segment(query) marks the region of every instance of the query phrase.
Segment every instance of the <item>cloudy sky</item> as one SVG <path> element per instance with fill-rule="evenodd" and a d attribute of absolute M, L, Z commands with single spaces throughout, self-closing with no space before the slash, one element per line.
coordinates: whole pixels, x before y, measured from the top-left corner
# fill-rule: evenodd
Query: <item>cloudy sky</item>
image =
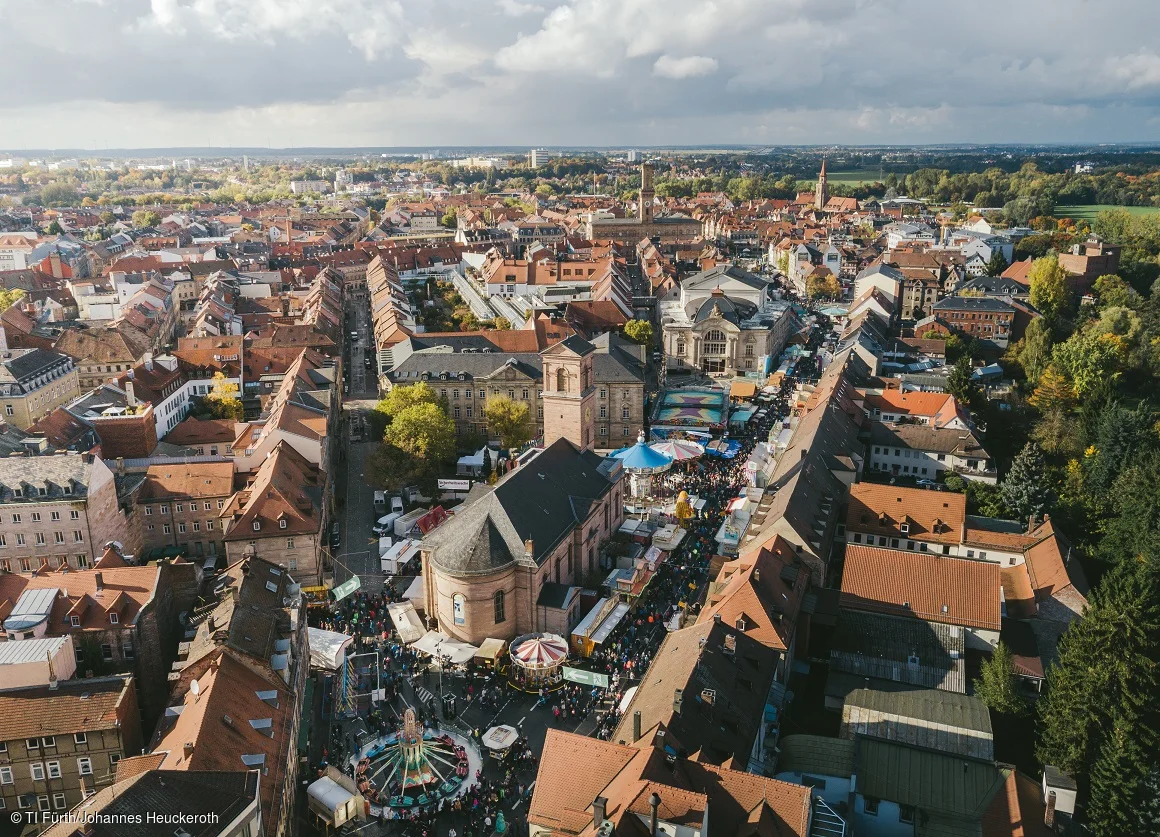
<path fill-rule="evenodd" d="M 205 146 L 680 145 L 702 144 L 1160 141 L 1160 0 L 734 0 L 0 0 L 0 72 L 0 148 Z"/>

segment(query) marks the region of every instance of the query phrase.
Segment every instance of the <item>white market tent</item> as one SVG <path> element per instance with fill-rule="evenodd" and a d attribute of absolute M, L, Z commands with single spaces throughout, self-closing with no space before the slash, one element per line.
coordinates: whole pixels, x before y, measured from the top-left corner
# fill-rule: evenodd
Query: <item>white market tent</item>
<path fill-rule="evenodd" d="M 451 664 L 461 664 L 470 661 L 480 649 L 476 647 L 453 639 L 437 631 L 429 631 L 411 645 L 416 650 L 434 657 L 446 657 Z"/>
<path fill-rule="evenodd" d="M 356 818 L 359 802 L 359 797 L 343 787 L 327 775 L 308 785 L 307 789 L 308 797 L 308 805 L 311 811 L 324 820 L 331 826 L 338 827 Z"/>
<path fill-rule="evenodd" d="M 349 635 L 308 626 L 308 638 L 310 653 L 310 667 L 315 668 L 336 671 L 344 664 L 346 649 L 353 641 L 353 637 Z"/>
<path fill-rule="evenodd" d="M 387 608 L 393 623 L 402 641 L 407 644 L 414 643 L 423 636 L 425 630 L 412 601 L 390 603 Z"/>

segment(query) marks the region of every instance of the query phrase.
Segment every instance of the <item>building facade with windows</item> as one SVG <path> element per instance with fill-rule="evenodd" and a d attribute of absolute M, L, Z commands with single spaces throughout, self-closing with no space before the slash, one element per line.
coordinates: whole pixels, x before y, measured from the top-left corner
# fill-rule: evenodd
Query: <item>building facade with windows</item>
<path fill-rule="evenodd" d="M 219 516 L 234 493 L 233 464 L 228 462 L 216 462 L 149 466 L 137 498 L 142 534 L 142 548 L 147 555 L 151 549 L 184 545 L 194 557 L 224 555 L 224 533 Z"/>
<path fill-rule="evenodd" d="M 82 569 L 93 566 L 110 542 L 120 543 L 124 552 L 131 555 L 139 553 L 140 536 L 131 506 L 121 507 L 115 476 L 102 460 L 89 455 L 67 452 L 48 456 L 0 458 L 0 572 L 28 573 L 45 569 Z"/>
<path fill-rule="evenodd" d="M 666 368 L 672 371 L 695 370 L 712 375 L 767 374 L 791 335 L 799 328 L 790 303 L 775 298 L 774 281 L 728 265 L 714 267 L 683 280 L 662 299 L 659 310 Z"/>
<path fill-rule="evenodd" d="M 46 349 L 22 349 L 6 352 L 0 363 L 0 416 L 21 429 L 25 429 L 58 407 L 71 401 L 80 394 L 78 373 L 71 357 Z"/>
<path fill-rule="evenodd" d="M 133 677 L 120 676 L 62 681 L 30 688 L 0 691 L 0 807 L 4 808 L 3 821 L 9 821 L 9 812 L 30 811 L 63 813 L 103 787 L 112 783 L 120 758 L 141 752 L 142 732 Z"/>

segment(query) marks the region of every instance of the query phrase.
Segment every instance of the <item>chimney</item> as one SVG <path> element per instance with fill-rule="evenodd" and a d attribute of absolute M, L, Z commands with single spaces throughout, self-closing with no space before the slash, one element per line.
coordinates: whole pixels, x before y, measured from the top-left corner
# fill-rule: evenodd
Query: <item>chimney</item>
<path fill-rule="evenodd" d="M 532 539 L 527 539 L 524 543 L 524 547 L 525 551 L 524 555 L 527 560 L 534 560 L 534 543 Z"/>
<path fill-rule="evenodd" d="M 673 708 L 673 712 L 680 716 L 683 703 L 683 689 L 677 688 L 674 689 Z"/>
<path fill-rule="evenodd" d="M 1045 806 L 1044 824 L 1048 828 L 1054 828 L 1056 805 L 1056 792 L 1053 790 L 1048 793 Z"/>
<path fill-rule="evenodd" d="M 714 622 L 718 623 L 722 623 L 722 616 L 720 612 L 718 612 L 713 615 Z"/>
<path fill-rule="evenodd" d="M 208 632 L 213 633 L 216 629 L 216 620 L 214 616 L 210 615 L 207 622 Z"/>
<path fill-rule="evenodd" d="M 633 741 L 634 743 L 639 740 L 642 734 L 641 726 L 642 722 L 641 710 L 635 710 L 633 716 Z"/>
<path fill-rule="evenodd" d="M 594 799 L 593 806 L 593 824 L 595 828 L 599 828 L 605 820 L 607 798 L 602 796 L 598 796 Z"/>
<path fill-rule="evenodd" d="M 145 352 L 144 357 L 143 364 L 145 369 L 148 371 L 153 371 L 153 356 L 152 352 Z"/>
<path fill-rule="evenodd" d="M 103 592 L 104 588 L 103 579 L 103 575 L 101 571 L 97 571 L 94 576 L 95 579 L 96 591 L 98 594 Z"/>
<path fill-rule="evenodd" d="M 126 395 L 127 405 L 134 408 L 137 404 L 137 400 L 135 394 L 133 380 L 125 380 L 124 388 Z"/>
<path fill-rule="evenodd" d="M 658 811 L 660 803 L 660 796 L 655 792 L 649 797 L 650 810 L 650 837 L 657 837 L 658 833 Z"/>
<path fill-rule="evenodd" d="M 185 742 L 183 748 L 184 757 L 187 759 L 191 758 L 194 750 L 194 742 Z"/>
<path fill-rule="evenodd" d="M 56 690 L 58 687 L 58 681 L 52 659 L 51 653 L 46 653 L 46 657 L 48 666 L 48 676 L 49 680 L 48 685 L 50 691 Z"/>

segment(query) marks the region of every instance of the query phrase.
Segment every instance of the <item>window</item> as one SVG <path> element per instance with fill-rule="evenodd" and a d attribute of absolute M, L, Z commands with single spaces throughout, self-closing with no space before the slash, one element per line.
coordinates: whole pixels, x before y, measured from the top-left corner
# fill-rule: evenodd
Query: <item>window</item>
<path fill-rule="evenodd" d="M 79 516 L 79 511 L 73 509 L 70 513 L 70 520 L 79 520 L 80 514 Z"/>
<path fill-rule="evenodd" d="M 506 620 L 505 605 L 505 593 L 502 589 L 495 592 L 493 599 L 495 620 L 496 624 L 502 623 Z"/>
<path fill-rule="evenodd" d="M 726 339 L 725 335 L 722 331 L 714 329 L 706 333 L 703 354 L 714 356 L 723 356 L 726 351 Z"/>
<path fill-rule="evenodd" d="M 528 400 L 529 396 L 529 390 L 525 388 L 525 389 L 522 390 L 522 400 Z"/>
<path fill-rule="evenodd" d="M 14 413 L 13 406 L 10 404 L 5 404 L 5 411 L 7 416 L 11 416 L 15 414 Z"/>
<path fill-rule="evenodd" d="M 39 749 L 40 743 L 38 738 L 31 738 L 26 740 L 26 748 L 29 750 L 34 750 Z"/>
<path fill-rule="evenodd" d="M 253 530 L 256 531 L 260 531 L 261 527 L 261 526 L 260 522 L 255 520 L 252 525 Z"/>
<path fill-rule="evenodd" d="M 21 514 L 12 514 L 12 523 L 16 524 L 21 523 Z"/>
<path fill-rule="evenodd" d="M 602 405 L 599 409 L 599 414 L 601 419 L 607 418 L 607 407 Z"/>
<path fill-rule="evenodd" d="M 135 659 L 135 647 L 130 643 L 126 643 L 122 645 L 123 658 L 130 661 Z"/>
<path fill-rule="evenodd" d="M 159 508 L 159 512 L 163 515 L 169 513 L 169 508 L 167 504 L 161 504 Z"/>
<path fill-rule="evenodd" d="M 38 810 L 45 811 L 49 810 L 50 804 L 50 798 L 48 794 L 37 795 L 37 800 Z"/>
<path fill-rule="evenodd" d="M 899 805 L 899 822 L 909 824 L 914 822 L 915 810 L 914 806 L 903 805 Z"/>
<path fill-rule="evenodd" d="M 111 644 L 105 643 L 101 645 L 103 659 L 106 662 L 111 662 L 114 658 L 113 649 Z"/>
<path fill-rule="evenodd" d="M 61 778 L 61 769 L 59 761 L 51 761 L 46 763 L 46 766 L 48 778 L 53 779 Z"/>
<path fill-rule="evenodd" d="M 17 534 L 16 539 L 17 537 L 17 546 L 21 546 L 25 545 L 26 541 L 24 534 Z"/>
<path fill-rule="evenodd" d="M 608 428 L 605 426 L 601 426 L 599 430 L 601 436 L 607 436 L 608 434 Z"/>
<path fill-rule="evenodd" d="M 864 802 L 864 814 L 871 816 L 877 816 L 879 807 L 879 801 L 877 798 L 869 797 L 865 797 Z"/>
<path fill-rule="evenodd" d="M 481 400 L 486 398 L 486 393 L 485 389 L 480 388 L 478 391 L 478 396 Z"/>
<path fill-rule="evenodd" d="M 862 537 L 860 533 L 854 533 L 853 536 L 853 542 L 856 543 L 861 543 L 861 541 Z"/>
<path fill-rule="evenodd" d="M 172 528 L 170 524 L 163 524 L 163 533 L 167 535 L 172 533 Z"/>
<path fill-rule="evenodd" d="M 45 778 L 45 773 L 44 764 L 34 762 L 29 765 L 30 769 L 30 774 L 33 781 L 43 781 Z"/>
<path fill-rule="evenodd" d="M 211 519 L 206 521 L 206 530 L 215 530 L 215 521 Z"/>
<path fill-rule="evenodd" d="M 41 737 L 41 743 L 42 747 L 49 748 L 54 748 L 56 744 L 54 735 L 49 737 Z"/>
<path fill-rule="evenodd" d="M 80 530 L 74 530 L 74 543 L 80 543 L 84 542 L 83 532 Z"/>
<path fill-rule="evenodd" d="M 115 612 L 109 612 L 109 620 L 110 624 L 119 624 L 119 615 Z"/>
<path fill-rule="evenodd" d="M 38 512 L 31 513 L 31 518 L 32 522 L 41 522 L 41 514 Z"/>
<path fill-rule="evenodd" d="M 279 528 L 284 529 L 288 527 L 288 522 L 285 518 L 279 519 Z"/>
<path fill-rule="evenodd" d="M 604 399 L 607 397 L 607 392 L 605 388 L 601 388 L 599 391 L 599 398 Z"/>
<path fill-rule="evenodd" d="M 457 405 L 453 407 L 453 417 L 458 420 L 461 416 L 461 408 Z"/>
<path fill-rule="evenodd" d="M 201 530 L 201 523 L 199 522 L 194 522 L 192 525 L 194 533 L 195 532 L 200 532 Z"/>
<path fill-rule="evenodd" d="M 11 767 L 8 767 L 0 767 L 0 784 L 13 784 L 13 773 Z"/>
<path fill-rule="evenodd" d="M 180 503 L 175 504 L 175 513 L 183 513 L 184 509 L 184 504 Z"/>
<path fill-rule="evenodd" d="M 57 544 L 65 544 L 65 535 L 63 531 L 56 531 L 54 534 L 54 542 Z"/>
<path fill-rule="evenodd" d="M 60 792 L 53 793 L 53 807 L 58 810 L 63 810 L 66 806 L 66 797 L 64 793 Z"/>
<path fill-rule="evenodd" d="M 630 408 L 626 406 L 622 408 L 622 419 L 628 419 L 630 416 Z"/>
<path fill-rule="evenodd" d="M 454 624 L 459 625 L 465 624 L 465 598 L 461 593 L 457 593 L 452 596 L 453 618 Z"/>
<path fill-rule="evenodd" d="M 627 426 L 623 426 L 622 431 L 622 436 L 627 437 L 631 436 L 630 435 L 630 428 Z"/>
<path fill-rule="evenodd" d="M 80 775 L 92 775 L 92 765 L 90 757 L 82 757 L 77 759 L 77 770 Z"/>
<path fill-rule="evenodd" d="M 211 502 L 207 501 L 205 502 L 204 503 L 204 510 L 206 511 L 210 511 L 212 510 L 212 506 Z"/>
<path fill-rule="evenodd" d="M 72 627 L 80 627 L 80 617 L 77 615 L 72 615 L 70 618 L 70 623 Z"/>
<path fill-rule="evenodd" d="M 220 498 L 217 502 L 217 508 L 220 510 L 224 508 L 224 500 Z"/>

